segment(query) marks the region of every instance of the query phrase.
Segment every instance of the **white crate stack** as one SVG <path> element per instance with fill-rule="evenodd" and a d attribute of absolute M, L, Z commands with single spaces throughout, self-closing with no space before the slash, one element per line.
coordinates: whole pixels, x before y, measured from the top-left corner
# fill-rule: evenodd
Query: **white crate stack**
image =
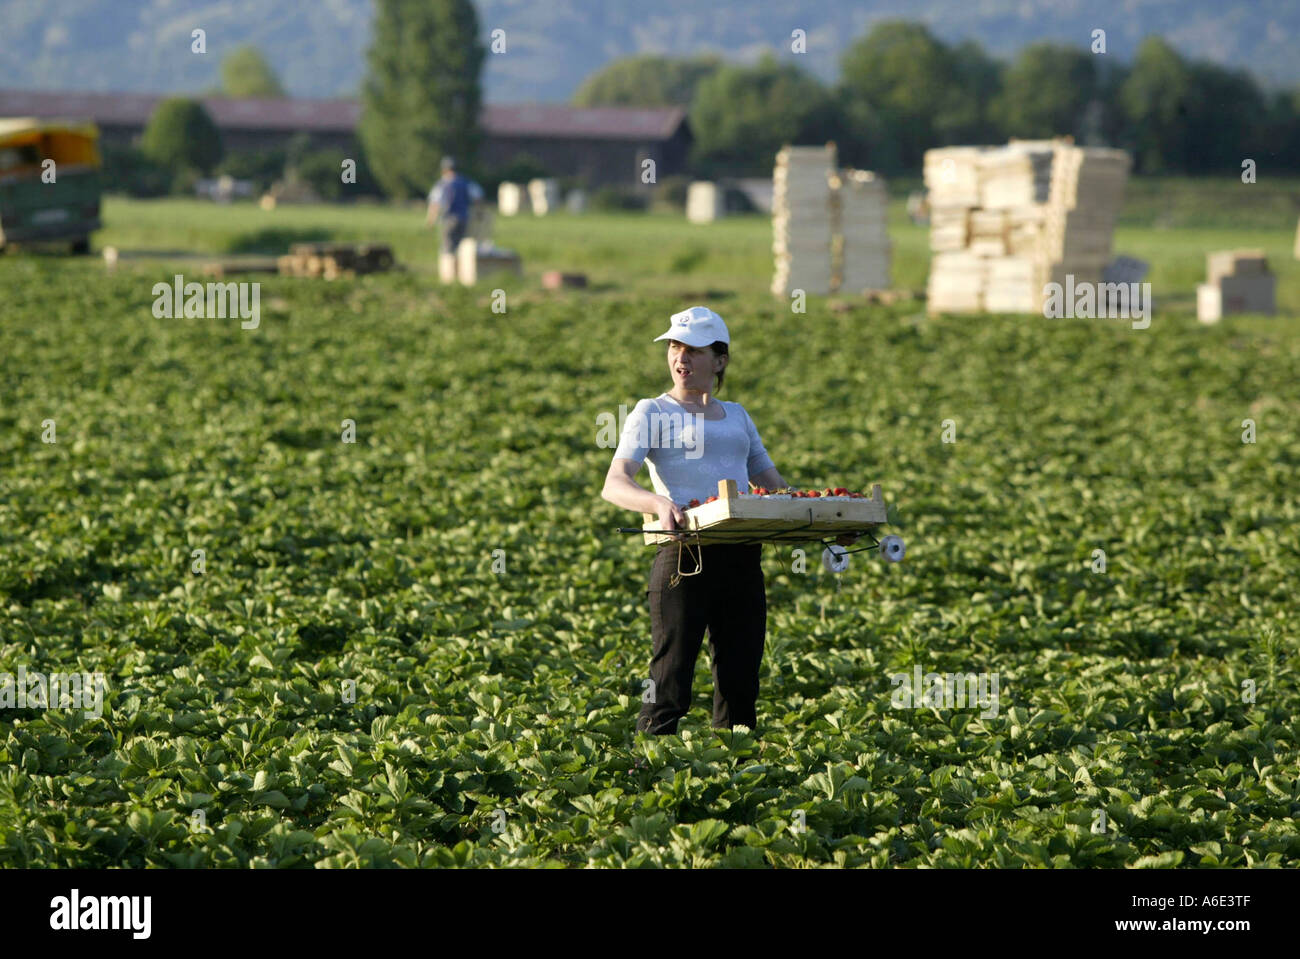
<path fill-rule="evenodd" d="M 556 210 L 560 207 L 560 190 L 558 180 L 552 178 L 540 179 L 529 180 L 528 188 L 529 200 L 534 215 L 545 215 Z"/>
<path fill-rule="evenodd" d="M 530 211 L 530 206 L 528 192 L 521 184 L 510 182 L 502 182 L 498 188 L 498 210 L 501 216 L 514 216 Z"/>
<path fill-rule="evenodd" d="M 979 312 L 984 309 L 984 292 L 988 277 L 987 258 L 962 250 L 936 253 L 932 255 L 930 276 L 927 288 L 927 310 L 932 313 L 943 312 Z"/>
<path fill-rule="evenodd" d="M 1262 248 L 1211 252 L 1207 254 L 1207 282 L 1199 285 L 1197 291 L 1198 319 L 1204 323 L 1216 323 L 1225 315 L 1236 313 L 1251 313 L 1274 314 L 1276 310 L 1276 274 L 1270 273 L 1265 252 Z"/>
<path fill-rule="evenodd" d="M 866 291 L 890 288 L 890 243 L 887 230 L 888 196 L 884 180 L 869 171 L 846 169 L 831 176 L 832 198 L 831 204 L 832 252 L 832 289 L 841 293 L 857 294 Z"/>
<path fill-rule="evenodd" d="M 985 147 L 946 147 L 927 151 L 924 158 L 923 175 L 929 195 L 929 202 L 932 209 L 941 207 L 956 208 L 978 207 L 981 203 L 978 158 L 991 148 Z"/>
<path fill-rule="evenodd" d="M 985 268 L 985 287 L 982 293 L 982 309 L 991 312 L 1021 313 L 1041 311 L 1044 279 L 1043 246 L 1053 181 L 1054 150 L 1052 141 L 1020 141 L 982 153 L 979 162 L 981 209 L 971 212 L 972 219 L 984 218 L 996 221 L 999 243 L 972 244 L 972 251 L 989 258 Z M 988 226 L 984 233 L 991 234 L 994 227 Z"/>
<path fill-rule="evenodd" d="M 1043 282 L 1051 282 L 1055 277 L 1073 273 L 1076 285 L 1082 282 L 1098 283 L 1112 255 L 1112 238 L 1131 161 L 1126 151 L 1101 148 L 1086 148 L 1057 143 L 1054 151 L 1050 189 L 1042 238 Z"/>
<path fill-rule="evenodd" d="M 709 181 L 694 181 L 689 184 L 687 193 L 686 212 L 688 221 L 694 223 L 705 223 L 712 222 L 724 215 L 724 192 L 717 183 Z"/>
<path fill-rule="evenodd" d="M 1112 252 L 1111 243 L 1130 163 L 1127 152 L 1076 146 L 1064 140 L 1013 142 L 1003 147 L 952 147 L 926 151 L 924 172 L 932 209 L 930 246 L 933 254 L 928 287 L 928 312 L 1040 312 L 1044 302 L 1043 286 L 1073 273 L 1076 283 L 1099 283 Z"/>
<path fill-rule="evenodd" d="M 927 307 L 930 312 L 976 312 L 983 308 L 983 296 L 987 271 L 983 257 L 969 252 L 972 235 L 972 212 L 980 207 L 979 157 L 989 149 L 982 147 L 948 147 L 926 151 L 922 173 L 928 191 L 931 214 L 930 246 L 932 255 L 927 291 Z"/>
<path fill-rule="evenodd" d="M 831 198 L 830 177 L 836 168 L 836 145 L 829 143 L 824 146 L 785 146 L 777 153 L 774 173 L 773 220 L 775 267 L 772 290 L 775 296 L 788 297 L 793 290 L 800 289 L 809 294 L 824 295 L 831 293 Z"/>

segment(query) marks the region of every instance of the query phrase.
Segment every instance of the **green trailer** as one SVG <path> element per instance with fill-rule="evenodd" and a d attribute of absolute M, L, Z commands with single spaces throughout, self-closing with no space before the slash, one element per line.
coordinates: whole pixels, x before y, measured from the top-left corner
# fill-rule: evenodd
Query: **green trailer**
<path fill-rule="evenodd" d="M 88 253 L 90 234 L 101 227 L 100 204 L 103 187 L 98 127 L 88 122 L 26 118 L 0 119 L 0 250 L 13 244 L 69 242 L 74 252 Z"/>

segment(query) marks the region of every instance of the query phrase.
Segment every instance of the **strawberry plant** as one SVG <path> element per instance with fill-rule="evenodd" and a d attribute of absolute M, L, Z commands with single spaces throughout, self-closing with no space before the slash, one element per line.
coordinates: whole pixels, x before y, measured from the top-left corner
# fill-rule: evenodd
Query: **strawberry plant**
<path fill-rule="evenodd" d="M 857 563 L 835 579 L 815 560 L 796 573 L 789 548 L 763 547 L 768 617 L 757 730 L 708 728 L 712 691 L 707 654 L 677 738 L 635 733 L 651 651 L 646 588 L 653 552 L 614 528 L 639 523 L 597 496 L 612 451 L 595 442 L 593 416 L 666 388 L 655 322 L 682 308 L 684 289 L 615 286 L 621 270 L 642 271 L 642 221 L 599 220 L 610 282 L 533 298 L 527 282 L 510 278 L 510 322 L 491 312 L 483 290 L 434 287 L 424 269 L 333 282 L 264 278 L 260 329 L 214 320 L 153 321 L 146 293 L 174 271 L 17 256 L 0 263 L 4 332 L 23 345 L 0 356 L 6 401 L 0 412 L 0 671 L 103 673 L 101 713 L 0 704 L 0 867 L 330 868 L 511 866 L 1236 867 L 1294 865 L 1300 856 L 1294 586 L 1297 577 L 1300 321 L 1293 313 L 1202 327 L 1176 297 L 1146 332 L 1108 321 L 925 317 L 912 305 L 810 303 L 794 317 L 763 290 L 770 267 L 770 229 L 735 217 L 735 259 L 700 264 L 713 286 L 738 290 L 725 314 L 737 347 L 723 396 L 745 404 L 783 476 L 883 484 L 893 526 L 907 519 L 906 563 Z M 998 709 L 894 700 L 913 673 L 999 675 Z M 590 223 L 551 249 L 534 223 L 501 224 L 556 260 L 584 256 Z M 568 332 L 580 312 L 594 342 L 620 344 L 595 369 L 574 363 Z M 116 206 L 125 228 L 168 236 L 152 205 Z M 1152 235 L 1153 277 L 1194 270 Z M 357 212 L 400 234 L 405 213 Z M 754 492 L 854 496 L 835 487 Z M 255 214 L 215 210 L 221 229 Z M 1258 423 L 1257 442 L 1242 443 L 1242 419 Z M 943 420 L 956 421 L 956 443 L 941 441 Z"/>

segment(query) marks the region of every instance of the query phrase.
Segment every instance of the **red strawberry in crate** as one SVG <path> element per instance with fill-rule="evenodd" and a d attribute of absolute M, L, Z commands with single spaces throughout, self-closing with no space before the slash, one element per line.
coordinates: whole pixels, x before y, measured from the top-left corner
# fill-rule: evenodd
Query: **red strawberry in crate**
<path fill-rule="evenodd" d="M 712 502 L 718 499 L 717 498 L 716 494 L 715 496 L 711 496 L 707 498 L 705 502 L 708 503 Z"/>
<path fill-rule="evenodd" d="M 700 501 L 696 498 L 692 498 L 688 504 L 688 508 L 692 508 L 700 506 Z"/>
<path fill-rule="evenodd" d="M 834 495 L 839 496 L 845 496 L 849 495 L 848 490 L 842 487 L 838 487 L 833 490 Z"/>

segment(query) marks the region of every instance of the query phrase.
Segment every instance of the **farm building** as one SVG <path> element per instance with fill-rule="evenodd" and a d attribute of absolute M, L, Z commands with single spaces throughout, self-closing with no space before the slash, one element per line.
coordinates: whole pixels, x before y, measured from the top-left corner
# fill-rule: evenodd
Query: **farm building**
<path fill-rule="evenodd" d="M 484 138 L 481 159 L 490 169 L 504 166 L 521 153 L 539 160 L 554 177 L 576 177 L 591 187 L 606 185 L 639 186 L 643 160 L 655 160 L 656 178 L 683 173 L 692 138 L 684 108 L 633 109 L 616 107 L 578 108 L 560 104 L 487 104 L 483 111 Z M 294 134 L 307 133 L 319 146 L 354 148 L 361 104 L 351 100 L 199 98 L 219 128 L 227 150 L 245 150 L 284 145 Z M 77 117 L 95 121 L 106 144 L 128 145 L 138 139 L 161 96 L 151 94 L 0 90 L 0 116 Z"/>
<path fill-rule="evenodd" d="M 484 115 L 485 138 L 482 157 L 489 167 L 501 167 L 522 152 L 535 157 L 553 176 L 575 176 L 591 186 L 614 185 L 639 186 L 643 160 L 654 160 L 657 179 L 684 172 L 692 137 L 684 108 L 625 108 L 615 107 L 577 108 L 561 104 L 524 104 L 520 105 L 487 105 Z"/>

